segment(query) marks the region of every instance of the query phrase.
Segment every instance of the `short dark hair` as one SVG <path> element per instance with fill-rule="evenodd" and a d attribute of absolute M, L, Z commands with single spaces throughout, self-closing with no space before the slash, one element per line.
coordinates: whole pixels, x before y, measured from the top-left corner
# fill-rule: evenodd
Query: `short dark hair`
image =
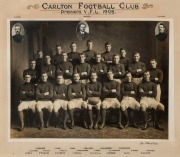
<path fill-rule="evenodd" d="M 45 57 L 48 56 L 51 58 L 51 55 L 50 54 L 46 54 Z"/>
<path fill-rule="evenodd" d="M 86 43 L 92 42 L 94 42 L 90 39 L 86 41 L 88 42 Z"/>
<path fill-rule="evenodd" d="M 41 77 L 43 74 L 47 74 L 48 73 L 44 70 L 41 71 Z"/>
<path fill-rule="evenodd" d="M 101 56 L 101 53 L 95 53 L 95 57 L 99 55 Z"/>
<path fill-rule="evenodd" d="M 71 42 L 70 46 L 72 46 L 72 44 L 77 44 L 75 42 Z"/>
<path fill-rule="evenodd" d="M 126 50 L 125 48 L 124 48 L 120 48 L 120 52 L 123 50 L 127 51 Z"/>
<path fill-rule="evenodd" d="M 43 54 L 43 51 L 42 50 L 38 50 L 37 53 L 42 52 Z"/>
<path fill-rule="evenodd" d="M 110 45 L 112 44 L 110 42 L 106 42 L 105 45 L 105 46 Z"/>
<path fill-rule="evenodd" d="M 165 27 L 165 25 L 163 23 L 159 23 L 159 25 L 163 25 L 164 29 Z"/>
<path fill-rule="evenodd" d="M 117 54 L 113 54 L 113 58 L 116 56 L 120 57 L 119 58 L 121 57 Z"/>
<path fill-rule="evenodd" d="M 108 69 L 107 74 L 110 72 L 114 74 L 115 73 L 111 70 L 109 70 Z"/>
<path fill-rule="evenodd" d="M 94 74 L 98 75 L 96 71 L 91 71 L 90 75 L 91 77 L 91 74 L 96 73 Z"/>
<path fill-rule="evenodd" d="M 55 46 L 57 47 L 55 48 L 60 47 L 62 48 L 62 46 L 63 45 L 59 44 Z"/>
<path fill-rule="evenodd" d="M 157 60 L 153 58 L 149 60 L 151 61 L 149 62 L 154 61 L 157 63 Z"/>
<path fill-rule="evenodd" d="M 127 76 L 127 74 L 131 74 L 132 76 L 131 71 L 130 73 L 129 71 L 125 73 L 125 76 Z"/>
<path fill-rule="evenodd" d="M 134 55 L 139 54 L 140 56 L 140 53 L 138 52 L 134 52 L 133 56 Z"/>

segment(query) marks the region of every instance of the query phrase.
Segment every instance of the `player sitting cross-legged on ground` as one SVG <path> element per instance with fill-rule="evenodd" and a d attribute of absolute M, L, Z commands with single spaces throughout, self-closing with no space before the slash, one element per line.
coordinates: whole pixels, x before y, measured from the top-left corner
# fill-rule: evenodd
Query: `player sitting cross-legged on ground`
<path fill-rule="evenodd" d="M 84 84 L 80 82 L 80 74 L 78 73 L 74 73 L 73 76 L 73 81 L 72 83 L 68 85 L 68 97 L 69 101 L 68 104 L 69 114 L 71 121 L 71 127 L 69 128 L 73 129 L 74 127 L 74 116 L 73 118 L 74 113 L 74 109 L 77 108 L 81 109 L 82 107 L 83 111 L 83 115 L 84 113 L 83 120 L 84 128 L 88 128 L 86 121 L 87 104 L 85 100 L 86 94 L 85 86 Z"/>
<path fill-rule="evenodd" d="M 23 131 L 24 127 L 24 115 L 23 110 L 30 109 L 32 110 L 32 115 L 31 119 L 32 121 L 32 125 L 35 125 L 35 120 L 36 108 L 35 110 L 36 103 L 34 95 L 34 84 L 33 84 L 29 81 L 31 81 L 31 75 L 27 73 L 24 73 L 24 75 L 25 83 L 20 86 L 19 93 L 20 105 L 19 103 L 18 109 L 21 125 L 20 131 Z"/>
<path fill-rule="evenodd" d="M 94 129 L 98 129 L 98 122 L 100 117 L 100 113 L 101 99 L 100 99 L 102 87 L 101 83 L 97 82 L 97 74 L 96 72 L 92 72 L 90 76 L 90 81 L 87 85 L 86 83 L 86 89 L 88 100 L 87 98 L 88 111 L 90 122 L 89 129 L 92 129 L 93 125 L 93 115 L 92 108 L 95 107 L 96 111 L 96 118 L 94 126 Z"/>
<path fill-rule="evenodd" d="M 136 123 L 136 114 L 137 116 L 136 110 L 139 111 L 140 107 L 140 105 L 138 101 L 136 101 L 137 91 L 137 85 L 133 82 L 132 81 L 132 76 L 130 72 L 127 72 L 125 75 L 125 83 L 124 81 L 121 85 L 121 93 L 123 97 L 122 101 L 121 102 L 121 108 L 124 113 L 124 114 L 126 118 L 127 122 L 125 126 L 126 128 L 129 124 L 129 116 L 127 110 L 129 107 L 130 109 L 130 114 L 132 119 L 133 125 L 135 128 L 139 128 L 138 127 Z"/>
<path fill-rule="evenodd" d="M 58 127 L 59 123 L 59 112 L 60 108 L 62 108 L 64 113 L 63 116 L 63 129 L 66 130 L 67 128 L 66 124 L 67 116 L 67 103 L 68 105 L 67 96 L 67 86 L 64 82 L 64 78 L 62 74 L 58 74 L 60 75 L 57 75 L 56 80 L 57 82 L 55 86 L 54 85 L 53 95 L 54 93 L 53 100 L 54 98 L 53 108 L 55 115 L 55 127 Z"/>

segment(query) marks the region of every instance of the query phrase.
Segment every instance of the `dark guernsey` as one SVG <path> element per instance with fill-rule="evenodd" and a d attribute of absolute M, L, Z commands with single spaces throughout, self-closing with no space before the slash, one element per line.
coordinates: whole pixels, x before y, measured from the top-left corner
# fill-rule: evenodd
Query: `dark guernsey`
<path fill-rule="evenodd" d="M 68 98 L 69 100 L 74 99 L 80 98 L 85 99 L 86 95 L 85 85 L 79 82 L 77 83 L 74 82 L 68 85 Z M 72 95 L 72 93 L 75 93 L 77 95 Z"/>
<path fill-rule="evenodd" d="M 55 100 L 59 99 L 63 100 L 67 100 L 67 85 L 65 84 L 57 84 L 54 86 L 53 95 L 53 99 Z"/>
<path fill-rule="evenodd" d="M 53 85 L 51 83 L 47 82 L 40 82 L 42 83 L 38 83 L 36 90 L 36 99 L 42 101 L 50 101 L 51 99 L 52 97 L 53 99 Z M 49 92 L 49 95 L 44 95 L 44 93 L 47 93 L 45 92 Z"/>

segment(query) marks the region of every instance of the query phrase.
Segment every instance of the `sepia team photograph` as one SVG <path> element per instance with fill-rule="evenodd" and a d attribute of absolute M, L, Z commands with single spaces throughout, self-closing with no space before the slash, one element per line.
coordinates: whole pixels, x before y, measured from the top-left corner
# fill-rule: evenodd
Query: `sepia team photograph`
<path fill-rule="evenodd" d="M 169 70 L 169 60 L 170 56 L 169 47 L 169 21 L 112 20 L 76 21 L 61 21 L 57 20 L 35 21 L 21 20 L 19 21 L 9 20 L 10 59 L 9 63 L 11 76 L 10 83 L 10 102 L 9 106 L 10 124 L 10 139 L 50 138 L 57 139 L 121 139 L 169 139 L 169 114 L 171 106 L 169 99 L 169 77 L 171 73 Z"/>

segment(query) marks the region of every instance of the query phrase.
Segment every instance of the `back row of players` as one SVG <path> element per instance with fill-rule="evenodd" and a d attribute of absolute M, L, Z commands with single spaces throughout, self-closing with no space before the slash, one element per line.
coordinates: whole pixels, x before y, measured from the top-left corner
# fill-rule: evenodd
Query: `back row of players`
<path fill-rule="evenodd" d="M 130 59 L 126 58 L 126 53 L 125 49 L 120 49 L 120 55 L 111 52 L 111 43 L 105 43 L 106 52 L 99 54 L 92 50 L 93 41 L 88 39 L 87 44 L 88 49 L 82 53 L 78 53 L 76 50 L 76 43 L 71 43 L 71 52 L 69 53 L 62 52 L 62 47 L 57 44 L 57 54 L 51 58 L 51 56 L 46 54 L 43 59 L 43 52 L 38 50 L 38 60 L 30 60 L 30 68 L 23 71 L 23 75 L 25 82 L 20 88 L 20 103 L 18 107 L 19 115 L 21 123 L 20 131 L 24 129 L 24 117 L 23 110 L 30 108 L 32 111 L 32 124 L 35 124 L 35 115 L 37 110 L 40 121 L 40 130 L 44 127 L 43 113 L 41 109 L 45 108 L 49 110 L 45 126 L 48 127 L 52 111 L 55 113 L 55 124 L 57 127 L 59 120 L 59 109 L 63 108 L 64 112 L 63 117 L 63 128 L 67 129 L 66 123 L 68 110 L 71 123 L 70 129 L 74 127 L 74 123 L 73 112 L 75 108 L 83 108 L 83 123 L 85 128 L 103 129 L 105 125 L 106 115 L 106 109 L 111 107 L 117 109 L 118 123 L 118 128 L 123 129 L 124 127 L 121 123 L 121 112 L 123 112 L 126 118 L 125 128 L 129 125 L 129 118 L 127 110 L 129 107 L 130 109 L 133 122 L 133 126 L 137 128 L 136 120 L 137 112 L 141 109 L 144 121 L 143 130 L 147 129 L 148 125 L 147 114 L 147 110 L 149 107 L 153 109 L 155 114 L 155 128 L 159 130 L 164 130 L 159 126 L 159 122 L 161 111 L 164 111 L 164 107 L 160 102 L 160 98 L 161 92 L 160 85 L 162 82 L 163 76 L 163 72 L 157 68 L 157 63 L 155 59 L 150 60 L 151 69 L 147 72 L 145 64 L 139 61 L 141 55 L 137 52 L 134 53 L 134 60 L 130 63 Z M 93 123 L 92 109 L 93 105 L 96 109 L 96 119 Z M 102 113 L 101 115 L 102 123 L 99 127 L 98 124 L 100 118 L 100 108 Z M 87 112 L 88 112 L 90 123 L 88 126 L 86 121 Z"/>

